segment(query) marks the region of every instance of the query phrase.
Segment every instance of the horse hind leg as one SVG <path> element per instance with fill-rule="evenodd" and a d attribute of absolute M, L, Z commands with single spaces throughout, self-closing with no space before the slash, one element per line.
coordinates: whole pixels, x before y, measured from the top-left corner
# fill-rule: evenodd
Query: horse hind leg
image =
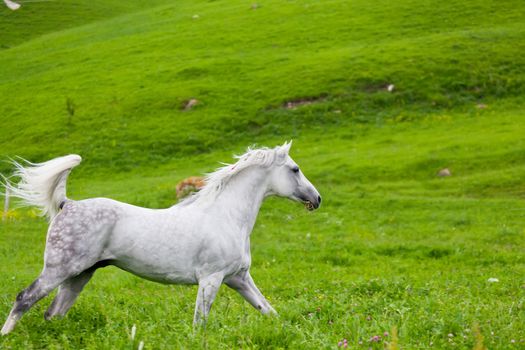
<path fill-rule="evenodd" d="M 12 331 L 20 318 L 37 302 L 46 296 L 60 285 L 60 289 L 52 304 L 45 314 L 46 320 L 55 315 L 64 315 L 72 305 L 97 268 L 104 265 L 97 263 L 80 274 L 57 267 L 55 268 L 47 266 L 39 277 L 27 288 L 19 293 L 12 309 L 0 333 L 4 335 Z"/>
<path fill-rule="evenodd" d="M 26 312 L 37 302 L 46 296 L 60 284 L 64 279 L 48 273 L 44 271 L 32 284 L 17 295 L 16 300 L 10 313 L 0 333 L 5 335 L 13 330 L 17 322 L 22 316 Z"/>
<path fill-rule="evenodd" d="M 112 263 L 108 260 L 103 260 L 98 262 L 90 268 L 84 271 L 78 275 L 67 279 L 59 286 L 59 290 L 52 303 L 44 314 L 45 319 L 49 320 L 55 316 L 65 316 L 74 303 L 85 286 L 90 280 L 98 268 L 105 267 Z"/>
<path fill-rule="evenodd" d="M 58 215 L 49 231 L 46 247 L 44 270 L 38 278 L 26 289 L 19 293 L 12 309 L 0 333 L 4 335 L 12 331 L 20 318 L 37 302 L 67 280 L 73 279 L 92 267 L 96 267 L 99 252 L 93 248 L 94 244 L 81 240 L 90 233 L 68 222 L 64 222 L 64 215 Z M 69 292 L 60 293 L 56 304 L 58 313 L 69 308 L 74 301 L 73 295 L 76 290 L 78 296 L 81 277 L 71 289 L 71 281 L 65 284 L 65 290 Z M 83 284 L 87 283 L 89 277 Z"/>
<path fill-rule="evenodd" d="M 58 292 L 52 303 L 44 314 L 45 319 L 49 320 L 55 316 L 64 316 L 72 306 L 83 289 L 85 285 L 89 282 L 94 273 L 96 268 L 91 268 L 74 277 L 65 280 L 59 287 Z"/>

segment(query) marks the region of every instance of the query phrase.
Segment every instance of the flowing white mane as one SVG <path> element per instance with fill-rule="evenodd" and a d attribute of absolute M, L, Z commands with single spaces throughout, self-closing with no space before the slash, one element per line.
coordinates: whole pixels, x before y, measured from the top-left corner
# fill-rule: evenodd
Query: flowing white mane
<path fill-rule="evenodd" d="M 211 197 L 215 196 L 221 192 L 229 181 L 244 170 L 254 166 L 269 167 L 275 164 L 279 165 L 285 162 L 291 143 L 286 143 L 282 146 L 278 146 L 272 149 L 266 147 L 255 149 L 249 148 L 244 154 L 233 157 L 238 160 L 233 164 L 222 163 L 225 165 L 212 173 L 208 173 L 205 180 L 207 184 L 198 192 L 184 200 L 183 203 L 188 202 L 192 202 L 198 198 Z"/>

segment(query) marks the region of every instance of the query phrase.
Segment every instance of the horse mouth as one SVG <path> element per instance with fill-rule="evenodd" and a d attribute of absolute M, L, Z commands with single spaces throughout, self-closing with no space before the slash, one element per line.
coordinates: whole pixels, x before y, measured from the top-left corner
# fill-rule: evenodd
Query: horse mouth
<path fill-rule="evenodd" d="M 318 198 L 317 202 L 314 198 L 310 199 L 305 195 L 294 195 L 292 198 L 297 201 L 303 204 L 305 208 L 309 211 L 312 211 L 318 209 L 320 205 L 320 197 L 319 195 Z"/>
<path fill-rule="evenodd" d="M 303 203 L 305 207 L 308 211 L 312 211 L 316 209 L 313 203 L 312 202 L 307 200 L 308 201 L 304 201 Z"/>

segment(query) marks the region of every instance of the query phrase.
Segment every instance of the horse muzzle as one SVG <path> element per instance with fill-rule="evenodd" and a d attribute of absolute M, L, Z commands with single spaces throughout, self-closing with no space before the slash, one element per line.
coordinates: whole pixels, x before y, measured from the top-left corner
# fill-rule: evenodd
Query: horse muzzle
<path fill-rule="evenodd" d="M 316 200 L 314 201 L 309 200 L 303 201 L 304 204 L 306 209 L 310 211 L 312 211 L 319 208 L 320 206 L 321 200 L 321 196 L 318 195 Z"/>
<path fill-rule="evenodd" d="M 307 210 L 312 211 L 319 208 L 321 203 L 321 196 L 317 194 L 316 195 L 308 196 L 309 197 L 303 196 L 297 196 L 297 199 L 302 202 Z"/>

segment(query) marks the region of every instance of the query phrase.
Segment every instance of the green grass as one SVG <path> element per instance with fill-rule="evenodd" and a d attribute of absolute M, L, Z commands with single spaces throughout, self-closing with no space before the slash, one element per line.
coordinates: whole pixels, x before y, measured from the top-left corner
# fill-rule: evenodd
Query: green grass
<path fill-rule="evenodd" d="M 0 10 L 0 28 L 3 34 L 0 40 L 0 50 L 14 47 L 29 40 L 46 34 L 95 22 L 150 8 L 169 2 L 164 0 L 154 0 L 146 2 L 133 1 L 99 0 L 86 1 L 78 0 L 63 1 L 45 0 L 41 2 L 37 1 L 28 4 L 23 0 L 18 2 L 23 6 L 17 11 L 12 11 L 3 6 Z"/>
<path fill-rule="evenodd" d="M 252 236 L 252 275 L 281 317 L 264 318 L 232 291 L 222 287 L 205 330 L 193 332 L 191 325 L 196 288 L 153 284 L 111 267 L 98 272 L 65 319 L 45 323 L 42 316 L 51 298 L 44 299 L 25 316 L 11 335 L 0 339 L 0 348 L 131 349 L 142 339 L 146 348 L 285 348 L 334 349 L 345 337 L 351 349 L 383 349 L 390 337 L 371 343 L 370 338 L 397 327 L 401 349 L 473 349 L 476 323 L 489 349 L 517 349 L 525 347 L 525 201 L 525 113 L 525 27 L 522 22 L 525 6 L 519 1 L 386 2 L 348 1 L 264 1 L 254 10 L 249 2 L 185 1 L 139 4 L 114 2 L 26 3 L 21 12 L 0 11 L 1 29 L 13 34 L 2 38 L 0 56 L 0 157 L 19 155 L 38 162 L 67 153 L 80 153 L 85 160 L 71 175 L 67 191 L 72 199 L 105 196 L 148 207 L 167 207 L 175 202 L 174 184 L 188 176 L 208 172 L 252 144 L 273 146 L 293 137 L 292 155 L 323 196 L 323 206 L 313 214 L 286 200 L 270 199 L 264 204 Z M 6 316 L 17 293 L 34 279 L 41 269 L 46 223 L 19 209 L 13 218 L 0 224 L 0 273 L 4 283 L 0 293 L 0 314 Z M 288 101 L 309 100 L 313 103 L 293 109 L 284 108 Z M 190 111 L 181 108 L 190 97 L 201 102 Z M 439 179 L 436 173 L 447 166 L 453 176 Z M 139 328 L 133 345 L 129 335 L 133 323 Z M 66 100 L 73 102 L 74 115 L 68 114 Z M 0 164 L 1 173 L 9 172 L 8 164 Z M 396 85 L 392 93 L 385 91 L 388 84 Z M 22 24 L 33 23 L 30 31 Z M 499 283 L 486 282 L 493 276 Z"/>
<path fill-rule="evenodd" d="M 2 135 L 10 135 L 0 140 L 3 152 L 40 160 L 63 153 L 64 149 L 79 153 L 96 164 L 114 171 L 126 171 L 172 161 L 176 157 L 230 148 L 234 144 L 264 141 L 271 135 L 280 135 L 284 138 L 298 137 L 313 125 L 348 126 L 348 122 L 377 123 L 394 118 L 402 120 L 418 118 L 431 111 L 472 106 L 481 101 L 490 104 L 496 99 L 521 97 L 524 92 L 524 27 L 521 20 L 524 10 L 519 4 L 456 4 L 447 6 L 431 3 L 413 10 L 411 2 L 376 2 L 373 6 L 365 2 L 266 2 L 255 10 L 241 2 L 182 2 L 43 36 L 2 52 L 0 93 L 10 98 L 0 106 Z M 325 96 L 325 103 L 294 113 L 280 108 L 284 102 L 300 98 Z M 189 113 L 180 108 L 189 98 L 196 98 L 202 103 Z M 71 118 L 65 108 L 68 99 L 74 103 L 75 113 Z M 397 87 L 394 94 L 387 94 L 382 87 L 391 82 Z M 341 110 L 341 115 L 332 114 L 332 110 Z"/>

